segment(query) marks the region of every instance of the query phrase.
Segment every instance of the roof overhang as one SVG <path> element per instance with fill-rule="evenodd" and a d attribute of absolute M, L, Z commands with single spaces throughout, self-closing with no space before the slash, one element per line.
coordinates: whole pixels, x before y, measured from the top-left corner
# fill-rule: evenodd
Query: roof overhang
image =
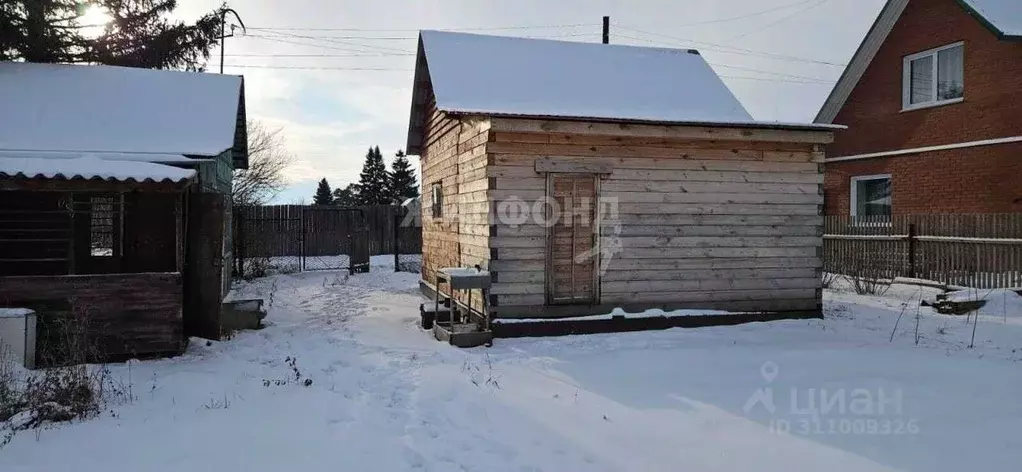
<path fill-rule="evenodd" d="M 412 155 L 421 155 L 425 130 L 426 112 L 432 93 L 427 64 L 421 34 L 418 39 L 417 54 L 413 83 L 413 89 L 405 154 Z"/>
<path fill-rule="evenodd" d="M 987 17 L 984 13 L 978 10 L 966 0 L 956 0 L 959 5 L 968 13 L 975 18 L 1001 40 L 1022 41 L 1022 35 L 1015 33 L 1011 33 L 1003 31 L 997 26 L 996 22 Z"/>
<path fill-rule="evenodd" d="M 813 122 L 820 123 L 832 123 L 838 113 L 863 75 L 903 12 L 910 0 L 888 0 L 875 21 L 861 43 Z"/>
<path fill-rule="evenodd" d="M 745 129 L 768 129 L 802 131 L 834 131 L 848 128 L 842 125 L 811 123 L 796 123 L 759 121 L 737 122 L 689 121 L 668 121 L 579 116 L 535 115 L 526 115 L 495 112 L 464 110 L 445 111 L 452 116 L 479 116 L 497 118 L 541 120 L 564 121 L 615 124 L 657 126 L 734 128 Z"/>
<path fill-rule="evenodd" d="M 249 169 L 249 164 L 246 105 L 245 94 L 244 76 L 241 78 L 238 107 L 232 152 L 232 161 L 235 169 Z"/>

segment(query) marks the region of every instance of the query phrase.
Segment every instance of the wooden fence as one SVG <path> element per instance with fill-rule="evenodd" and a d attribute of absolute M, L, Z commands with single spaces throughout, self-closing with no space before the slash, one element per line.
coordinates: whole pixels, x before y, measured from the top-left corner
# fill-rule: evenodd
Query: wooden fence
<path fill-rule="evenodd" d="M 421 227 L 416 225 L 402 225 L 404 210 L 401 206 L 370 206 L 351 208 L 293 205 L 277 205 L 273 206 L 248 206 L 235 209 L 235 219 L 239 257 L 333 256 L 351 254 L 351 242 L 347 237 L 358 227 L 365 227 L 370 255 L 393 254 L 396 246 L 401 254 L 421 254 Z"/>
<path fill-rule="evenodd" d="M 891 217 L 861 217 L 825 216 L 823 254 L 825 271 L 838 274 L 889 278 L 904 277 L 932 280 L 952 285 L 980 288 L 1022 287 L 1022 214 L 958 214 L 954 215 L 899 215 Z"/>

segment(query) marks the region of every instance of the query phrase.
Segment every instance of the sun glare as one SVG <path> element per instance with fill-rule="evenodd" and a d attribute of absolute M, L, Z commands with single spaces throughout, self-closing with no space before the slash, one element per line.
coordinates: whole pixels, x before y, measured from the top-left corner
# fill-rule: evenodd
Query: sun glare
<path fill-rule="evenodd" d="M 97 5 L 93 5 L 88 7 L 77 20 L 78 23 L 81 27 L 81 31 L 82 35 L 88 38 L 95 38 L 101 36 L 112 19 L 112 17 L 105 8 Z"/>

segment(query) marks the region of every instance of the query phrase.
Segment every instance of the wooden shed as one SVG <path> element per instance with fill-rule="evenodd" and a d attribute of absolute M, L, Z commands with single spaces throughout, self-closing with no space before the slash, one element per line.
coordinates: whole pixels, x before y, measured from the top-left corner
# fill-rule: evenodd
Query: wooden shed
<path fill-rule="evenodd" d="M 0 144 L 0 307 L 32 308 L 38 315 L 36 357 L 40 365 L 87 360 L 100 361 L 180 353 L 189 336 L 219 337 L 220 304 L 230 279 L 220 276 L 229 266 L 229 193 L 232 168 L 248 165 L 241 77 L 115 67 L 17 63 L 2 63 L 0 67 Z M 80 342 L 82 349 L 70 354 L 68 344 Z"/>
<path fill-rule="evenodd" d="M 619 307 L 631 312 L 652 309 L 699 309 L 811 316 L 821 313 L 822 146 L 832 141 L 834 126 L 754 121 L 697 51 L 567 42 L 423 31 L 420 36 L 407 146 L 409 154 L 421 156 L 423 240 L 422 289 L 431 296 L 436 288 L 436 270 L 445 267 L 479 267 L 490 270 L 493 284 L 487 305 L 492 318 L 540 318 L 605 314 Z M 482 308 L 479 298 L 469 301 L 475 309 Z"/>

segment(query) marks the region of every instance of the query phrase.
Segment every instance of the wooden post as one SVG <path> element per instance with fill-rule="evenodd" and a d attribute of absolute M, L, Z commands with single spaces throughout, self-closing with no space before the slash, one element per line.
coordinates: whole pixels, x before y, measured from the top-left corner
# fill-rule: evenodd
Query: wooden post
<path fill-rule="evenodd" d="M 909 223 L 908 228 L 908 269 L 907 276 L 911 279 L 916 277 L 915 265 L 916 235 L 916 227 L 915 223 Z"/>
<path fill-rule="evenodd" d="M 400 206 L 392 206 L 393 212 L 393 239 L 394 261 L 394 272 L 400 272 L 399 261 L 400 250 L 399 246 L 401 217 Z"/>
<path fill-rule="evenodd" d="M 306 270 L 305 264 L 306 254 L 306 249 L 305 245 L 306 243 L 305 220 L 305 206 L 298 207 L 299 221 L 299 229 L 301 238 L 299 251 L 300 257 L 300 271 L 303 272 Z"/>
<path fill-rule="evenodd" d="M 603 16 L 603 29 L 602 44 L 609 44 L 610 40 L 610 16 Z"/>
<path fill-rule="evenodd" d="M 245 207 L 241 207 L 234 213 L 236 227 L 235 242 L 235 246 L 237 265 L 237 273 L 240 278 L 244 278 L 244 266 L 246 250 L 245 234 L 244 229 Z"/>

